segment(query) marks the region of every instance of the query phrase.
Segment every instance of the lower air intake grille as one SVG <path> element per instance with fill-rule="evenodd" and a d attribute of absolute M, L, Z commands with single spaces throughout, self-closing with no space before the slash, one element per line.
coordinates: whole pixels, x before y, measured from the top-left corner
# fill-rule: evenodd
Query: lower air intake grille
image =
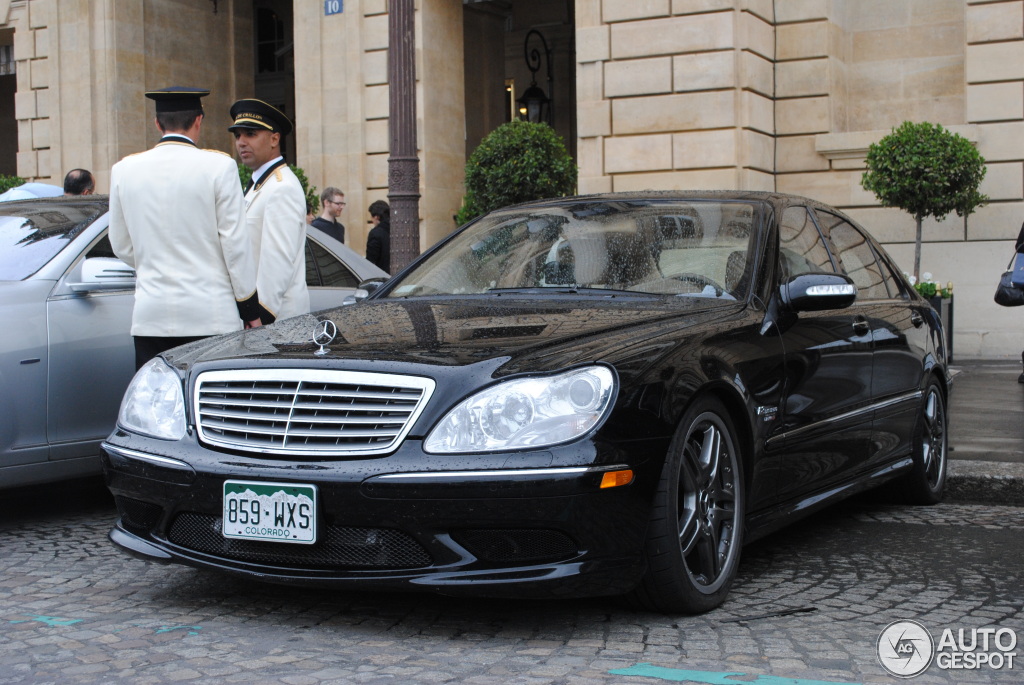
<path fill-rule="evenodd" d="M 122 526 L 128 531 L 139 534 L 147 534 L 158 522 L 163 510 L 159 505 L 121 496 L 115 496 L 115 503 L 120 516 Z"/>
<path fill-rule="evenodd" d="M 321 531 L 321 540 L 311 545 L 229 539 L 222 536 L 220 518 L 196 513 L 183 513 L 175 518 L 168 537 L 171 543 L 190 550 L 232 560 L 291 568 L 330 570 L 344 568 L 367 568 L 390 569 L 417 568 L 431 565 L 432 559 L 423 547 L 407 534 L 395 530 L 367 528 L 329 527 Z"/>
<path fill-rule="evenodd" d="M 566 535 L 558 531 L 541 529 L 527 529 L 487 530 L 465 530 L 452 533 L 452 538 L 480 559 L 496 562 L 537 561 L 551 561 L 568 558 L 577 554 L 578 550 L 574 541 Z"/>

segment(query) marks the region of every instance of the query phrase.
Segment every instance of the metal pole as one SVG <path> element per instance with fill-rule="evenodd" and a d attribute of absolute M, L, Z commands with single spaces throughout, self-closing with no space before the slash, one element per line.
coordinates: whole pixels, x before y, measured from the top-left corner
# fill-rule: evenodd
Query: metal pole
<path fill-rule="evenodd" d="M 389 0 L 389 15 L 388 19 L 389 41 L 388 55 L 390 156 L 388 162 L 389 201 L 391 209 L 390 263 L 392 273 L 396 273 L 419 255 L 419 160 L 417 154 L 414 0 Z"/>

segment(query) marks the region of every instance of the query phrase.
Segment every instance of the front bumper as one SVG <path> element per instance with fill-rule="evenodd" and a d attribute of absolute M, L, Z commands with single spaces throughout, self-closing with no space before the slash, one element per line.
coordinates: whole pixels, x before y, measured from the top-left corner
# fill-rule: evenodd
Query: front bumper
<path fill-rule="evenodd" d="M 627 451 L 589 440 L 545 451 L 440 459 L 422 452 L 416 440 L 408 440 L 396 453 L 381 459 L 300 462 L 210 451 L 187 438 L 179 445 L 118 432 L 104 446 L 104 470 L 121 516 L 109 538 L 133 556 L 157 562 L 172 562 L 237 574 L 264 581 L 355 589 L 431 590 L 439 593 L 507 597 L 592 596 L 627 592 L 643 574 L 642 548 L 659 462 L 629 457 L 636 454 L 664 454 L 664 445 L 633 446 Z M 318 541 L 311 545 L 229 539 L 221 534 L 224 480 L 268 481 L 315 485 L 318 491 Z M 600 488 L 604 472 L 632 468 L 635 480 L 627 486 Z"/>

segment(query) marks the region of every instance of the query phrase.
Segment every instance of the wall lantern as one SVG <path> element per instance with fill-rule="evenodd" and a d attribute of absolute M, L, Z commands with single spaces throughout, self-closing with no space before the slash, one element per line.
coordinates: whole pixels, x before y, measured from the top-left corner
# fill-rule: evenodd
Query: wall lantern
<path fill-rule="evenodd" d="M 531 84 L 518 99 L 520 118 L 536 123 L 544 121 L 550 125 L 553 121 L 552 101 L 553 97 L 553 79 L 551 57 L 551 52 L 545 39 L 539 31 L 532 29 L 527 33 L 524 43 L 524 52 L 527 65 L 531 73 Z M 543 48 L 543 52 L 547 67 L 547 80 L 550 97 L 537 85 L 536 74 L 541 64 L 541 54 L 537 48 L 530 50 L 530 40 L 534 35 L 539 39 Z"/>

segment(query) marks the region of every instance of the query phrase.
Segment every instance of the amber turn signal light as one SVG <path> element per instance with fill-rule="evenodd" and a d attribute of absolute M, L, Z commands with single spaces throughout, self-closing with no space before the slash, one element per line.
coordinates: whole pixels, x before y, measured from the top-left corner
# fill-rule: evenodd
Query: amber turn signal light
<path fill-rule="evenodd" d="M 633 478 L 633 471 L 628 470 L 613 471 L 604 473 L 600 485 L 601 489 L 616 487 L 626 485 L 632 482 Z"/>

